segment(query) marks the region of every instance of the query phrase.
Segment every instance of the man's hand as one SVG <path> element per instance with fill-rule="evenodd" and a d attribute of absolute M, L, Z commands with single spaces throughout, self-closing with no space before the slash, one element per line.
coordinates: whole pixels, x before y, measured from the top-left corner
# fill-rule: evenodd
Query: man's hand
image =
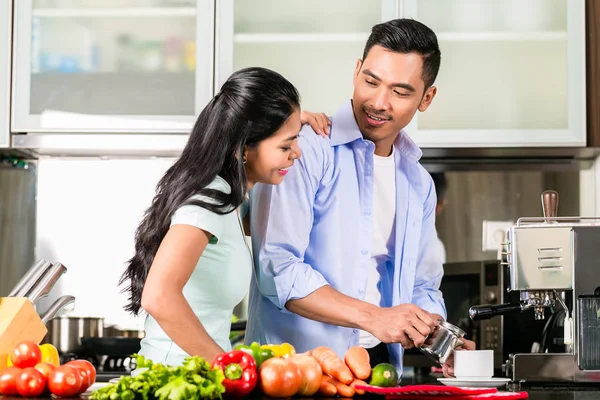
<path fill-rule="evenodd" d="M 423 346 L 425 339 L 437 325 L 437 320 L 434 320 L 428 312 L 413 304 L 402 304 L 389 308 L 378 308 L 373 319 L 368 325 L 366 330 L 385 343 L 400 343 L 406 349 Z"/>
<path fill-rule="evenodd" d="M 301 113 L 301 120 L 302 124 L 308 123 L 316 133 L 325 138 L 329 133 L 329 127 L 331 124 L 331 122 L 325 113 L 314 113 L 302 110 Z"/>
<path fill-rule="evenodd" d="M 454 353 L 453 353 L 442 367 L 444 377 L 449 378 L 454 377 Z M 463 345 L 455 351 L 475 350 L 476 348 L 475 342 L 465 339 L 461 339 Z"/>

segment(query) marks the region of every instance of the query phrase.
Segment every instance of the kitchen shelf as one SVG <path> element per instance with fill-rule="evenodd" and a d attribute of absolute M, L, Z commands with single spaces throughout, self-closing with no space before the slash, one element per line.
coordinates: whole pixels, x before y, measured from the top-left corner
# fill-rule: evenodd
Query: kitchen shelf
<path fill-rule="evenodd" d="M 273 43 L 296 42 L 365 42 L 369 35 L 368 31 L 364 33 L 359 32 L 357 33 L 254 33 L 234 34 L 234 43 Z"/>
<path fill-rule="evenodd" d="M 546 31 L 544 32 L 445 32 L 437 33 L 438 40 L 443 41 L 563 41 L 567 40 L 567 31 Z"/>
<path fill-rule="evenodd" d="M 197 9 L 193 7 L 154 7 L 152 8 L 84 8 L 80 9 L 76 8 L 39 8 L 33 10 L 33 16 L 42 17 L 62 18 L 81 17 L 172 17 L 183 17 L 181 16 L 193 17 L 197 17 Z"/>
<path fill-rule="evenodd" d="M 136 72 L 60 73 L 39 73 L 31 74 L 31 90 L 38 95 L 31 97 L 30 110 L 33 114 L 39 114 L 47 109 L 61 110 L 76 113 L 96 115 L 165 115 L 184 116 L 195 115 L 195 71 L 169 72 L 158 71 L 150 72 L 134 71 Z M 69 93 L 59 97 L 58 93 Z"/>

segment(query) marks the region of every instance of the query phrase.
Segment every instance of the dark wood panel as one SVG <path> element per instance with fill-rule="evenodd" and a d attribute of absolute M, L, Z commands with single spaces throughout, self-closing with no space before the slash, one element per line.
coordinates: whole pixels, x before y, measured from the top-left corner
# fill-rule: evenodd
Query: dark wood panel
<path fill-rule="evenodd" d="M 35 241 L 36 207 L 36 186 L 37 176 L 34 164 L 27 170 L 17 168 L 7 167 L 0 165 L 0 297 L 7 295 L 20 278 L 33 263 L 34 259 Z"/>
<path fill-rule="evenodd" d="M 587 96 L 587 122 L 588 146 L 593 147 L 600 147 L 600 1 L 596 0 L 586 0 L 586 53 L 587 51 L 586 64 Z"/>

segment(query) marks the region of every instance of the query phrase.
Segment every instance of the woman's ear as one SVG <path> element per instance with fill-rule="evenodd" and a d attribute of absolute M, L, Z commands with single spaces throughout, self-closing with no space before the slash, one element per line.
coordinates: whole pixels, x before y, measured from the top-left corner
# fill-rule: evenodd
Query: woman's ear
<path fill-rule="evenodd" d="M 244 148 L 242 160 L 243 164 L 246 164 L 248 155 L 248 150 L 247 146 L 244 146 Z"/>

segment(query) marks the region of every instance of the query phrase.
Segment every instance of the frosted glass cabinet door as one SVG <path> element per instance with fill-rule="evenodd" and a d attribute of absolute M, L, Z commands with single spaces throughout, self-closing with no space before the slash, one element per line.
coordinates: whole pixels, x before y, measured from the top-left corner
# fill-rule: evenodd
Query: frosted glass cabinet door
<path fill-rule="evenodd" d="M 416 115 L 408 129 L 412 137 L 423 147 L 584 146 L 586 142 L 585 119 L 585 19 L 584 0 L 404 0 L 402 10 L 403 16 L 412 17 L 430 26 L 437 34 L 442 54 L 441 68 L 436 84 L 438 93 L 428 111 Z"/>
<path fill-rule="evenodd" d="M 270 68 L 280 73 L 293 83 L 300 91 L 303 109 L 331 114 L 352 96 L 352 77 L 357 60 L 361 57 L 364 46 L 373 25 L 397 17 L 399 10 L 397 1 L 379 0 L 217 0 L 216 91 L 231 73 L 244 67 L 257 66 Z"/>
<path fill-rule="evenodd" d="M 10 142 L 9 115 L 10 93 L 10 76 L 11 42 L 12 0 L 4 1 L 0 5 L 0 148 L 5 148 L 9 146 Z"/>
<path fill-rule="evenodd" d="M 197 115 L 213 94 L 214 0 L 20 0 L 15 3 L 15 31 L 14 48 L 15 86 L 13 94 L 13 131 L 18 132 L 189 132 Z"/>

